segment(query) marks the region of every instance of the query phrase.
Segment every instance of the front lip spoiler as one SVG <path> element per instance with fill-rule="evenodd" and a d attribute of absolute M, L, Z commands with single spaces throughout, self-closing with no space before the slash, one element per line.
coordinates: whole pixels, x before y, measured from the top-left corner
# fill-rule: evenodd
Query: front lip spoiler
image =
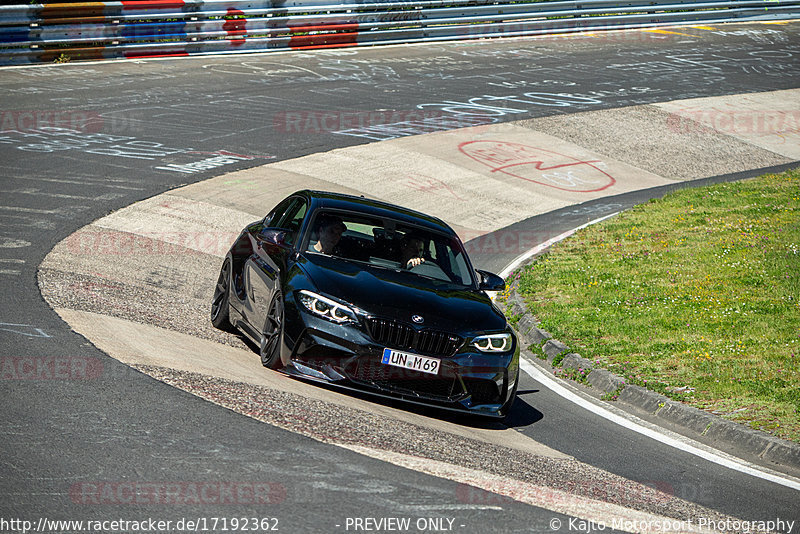
<path fill-rule="evenodd" d="M 384 393 L 370 389 L 353 385 L 349 380 L 335 381 L 328 379 L 305 374 L 294 367 L 293 363 L 291 363 L 279 371 L 283 374 L 296 379 L 318 383 L 344 390 L 380 398 L 393 401 L 397 401 L 425 407 L 443 410 L 464 415 L 472 415 L 494 420 L 503 420 L 506 415 L 495 412 L 473 410 L 463 407 L 450 406 L 433 402 L 427 402 L 405 396 L 399 393 L 395 394 Z"/>

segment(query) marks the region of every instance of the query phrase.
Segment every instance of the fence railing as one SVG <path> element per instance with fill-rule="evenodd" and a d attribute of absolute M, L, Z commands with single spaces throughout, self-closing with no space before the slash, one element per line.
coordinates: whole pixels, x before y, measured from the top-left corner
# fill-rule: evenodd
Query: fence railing
<path fill-rule="evenodd" d="M 392 1 L 372 0 L 130 0 L 126 1 L 0 5 L 0 64 L 11 64 L 113 58 L 130 58 L 286 50 L 531 35 L 638 28 L 697 23 L 707 24 L 727 22 L 800 18 L 800 0 L 633 0 L 623 1 L 601 0 L 536 1 L 446 0 Z"/>

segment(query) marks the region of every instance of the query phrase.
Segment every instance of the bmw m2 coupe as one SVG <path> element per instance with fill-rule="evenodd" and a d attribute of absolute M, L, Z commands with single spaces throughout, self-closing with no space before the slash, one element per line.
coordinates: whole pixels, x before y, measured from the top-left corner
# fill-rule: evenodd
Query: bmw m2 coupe
<path fill-rule="evenodd" d="M 447 224 L 436 218 L 388 203 L 347 195 L 307 190 L 298 192 L 279 203 L 265 218 L 245 227 L 224 259 L 213 296 L 210 319 L 217 328 L 240 331 L 258 345 L 263 366 L 300 378 L 420 404 L 496 418 L 506 417 L 514 400 L 519 376 L 519 348 L 515 334 L 486 292 L 504 290 L 505 282 L 496 275 L 473 268 L 459 238 Z"/>

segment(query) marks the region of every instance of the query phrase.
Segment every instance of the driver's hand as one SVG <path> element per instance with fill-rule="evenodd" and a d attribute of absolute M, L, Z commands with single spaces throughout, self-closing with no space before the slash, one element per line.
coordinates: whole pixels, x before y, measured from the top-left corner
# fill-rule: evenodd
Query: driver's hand
<path fill-rule="evenodd" d="M 407 263 L 405 268 L 410 269 L 419 265 L 425 261 L 424 258 L 418 257 L 414 258 L 411 258 Z"/>

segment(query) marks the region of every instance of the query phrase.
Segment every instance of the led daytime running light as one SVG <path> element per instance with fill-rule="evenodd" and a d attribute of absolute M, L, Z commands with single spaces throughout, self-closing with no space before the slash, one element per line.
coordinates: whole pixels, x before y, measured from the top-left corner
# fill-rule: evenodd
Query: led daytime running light
<path fill-rule="evenodd" d="M 495 334 L 479 336 L 474 339 L 472 345 L 482 352 L 495 353 L 505 352 L 509 350 L 511 345 L 511 333 L 502 333 L 500 334 Z"/>
<path fill-rule="evenodd" d="M 299 299 L 305 308 L 311 312 L 337 323 L 356 322 L 356 314 L 354 310 L 344 305 L 333 300 L 311 292 L 303 290 L 299 292 Z"/>

